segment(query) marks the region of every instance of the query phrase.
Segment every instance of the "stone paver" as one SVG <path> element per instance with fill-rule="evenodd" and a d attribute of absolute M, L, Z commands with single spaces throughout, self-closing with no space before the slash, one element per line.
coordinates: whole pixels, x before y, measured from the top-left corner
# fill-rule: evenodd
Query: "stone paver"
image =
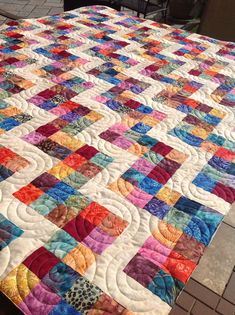
<path fill-rule="evenodd" d="M 16 15 L 23 18 L 35 18 L 47 15 L 50 15 L 59 13 L 63 11 L 63 0 L 0 0 L 0 9 Z M 4 23 L 7 19 L 4 17 L 0 16 L 0 25 Z"/>

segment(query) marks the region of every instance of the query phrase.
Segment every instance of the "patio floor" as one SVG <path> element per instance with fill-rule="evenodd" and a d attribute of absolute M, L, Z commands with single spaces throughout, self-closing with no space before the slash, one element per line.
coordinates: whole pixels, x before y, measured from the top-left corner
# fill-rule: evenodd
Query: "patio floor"
<path fill-rule="evenodd" d="M 214 315 L 218 314 L 227 315 L 235 315 L 235 226 L 235 207 L 233 207 L 230 213 L 224 220 L 210 246 L 201 260 L 200 264 L 183 292 L 178 299 L 177 304 L 172 311 L 170 315 L 184 315 L 188 314 L 195 315 Z M 0 8 L 11 13 L 21 16 L 23 18 L 32 18 L 59 13 L 63 11 L 63 0 L 0 0 Z M 18 314 L 16 310 L 11 309 L 15 307 L 10 304 L 9 311 L 3 312 L 3 303 L 5 310 L 4 298 L 0 296 L 0 315 L 7 315 Z M 0 25 L 6 21 L 6 18 L 0 16 Z"/>

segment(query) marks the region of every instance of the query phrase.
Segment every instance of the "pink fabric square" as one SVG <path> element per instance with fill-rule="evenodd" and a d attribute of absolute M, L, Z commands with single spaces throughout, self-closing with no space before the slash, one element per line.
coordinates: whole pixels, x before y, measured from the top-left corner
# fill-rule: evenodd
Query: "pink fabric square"
<path fill-rule="evenodd" d="M 142 174 L 147 175 L 154 169 L 155 165 L 147 160 L 143 158 L 142 158 L 138 160 L 132 165 L 132 169 L 133 168 L 141 172 Z"/>
<path fill-rule="evenodd" d="M 64 115 L 71 110 L 69 108 L 59 107 L 55 107 L 50 110 L 48 111 L 54 114 L 55 115 L 60 116 Z"/>
<path fill-rule="evenodd" d="M 138 188 L 135 188 L 126 198 L 131 202 L 138 207 L 143 208 L 153 197 L 154 196 L 150 195 Z"/>
<path fill-rule="evenodd" d="M 41 105 L 45 100 L 43 97 L 36 95 L 28 100 L 30 101 L 28 102 L 35 104 L 37 106 Z"/>
<path fill-rule="evenodd" d="M 25 299 L 25 300 L 18 305 L 25 315 L 33 315 L 31 314 L 38 315 L 45 315 L 49 314 L 54 307 L 60 302 L 61 298 L 56 294 L 50 290 L 47 286 L 42 283 L 40 283 L 35 287 Z"/>
<path fill-rule="evenodd" d="M 164 264 L 171 252 L 171 249 L 168 248 L 164 246 L 157 240 L 152 236 L 150 236 L 146 241 L 142 247 L 138 252 L 145 258 L 149 260 L 155 264 L 160 267 Z"/>
<path fill-rule="evenodd" d="M 160 121 L 166 118 L 167 116 L 167 115 L 163 113 L 156 110 L 154 110 L 150 115 L 156 119 L 160 120 Z"/>
<path fill-rule="evenodd" d="M 22 137 L 22 139 L 31 144 L 35 144 L 34 145 L 39 143 L 43 140 L 47 138 L 46 137 L 39 133 L 35 131 L 34 131 L 29 134 Z"/>
<path fill-rule="evenodd" d="M 129 140 L 124 137 L 121 136 L 119 137 L 112 142 L 114 144 L 123 149 L 128 149 L 133 143 Z"/>
<path fill-rule="evenodd" d="M 97 96 L 93 99 L 96 100 L 98 102 L 102 103 L 106 103 L 108 100 L 108 98 L 101 95 Z"/>
<path fill-rule="evenodd" d="M 94 252 L 98 254 L 102 254 L 103 251 L 114 242 L 115 239 L 116 238 L 109 235 L 100 229 L 101 228 L 95 227 L 91 232 L 82 242 L 83 244 L 87 246 Z"/>
<path fill-rule="evenodd" d="M 123 125 L 125 124 L 118 123 L 114 125 L 108 130 L 110 130 L 117 133 L 121 135 L 126 131 L 129 129 L 128 126 Z"/>

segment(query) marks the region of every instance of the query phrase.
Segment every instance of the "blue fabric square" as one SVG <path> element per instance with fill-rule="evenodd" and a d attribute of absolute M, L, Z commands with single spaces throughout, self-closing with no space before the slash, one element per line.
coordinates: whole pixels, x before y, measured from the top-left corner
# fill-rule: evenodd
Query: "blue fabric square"
<path fill-rule="evenodd" d="M 73 152 L 72 151 L 65 147 L 61 146 L 59 144 L 53 149 L 54 150 L 50 152 L 50 156 L 51 155 L 61 160 L 63 160 L 69 155 Z"/>
<path fill-rule="evenodd" d="M 222 119 L 215 116 L 208 114 L 207 114 L 204 119 L 204 121 L 205 121 L 210 124 L 215 126 L 219 124 L 221 120 Z"/>
<path fill-rule="evenodd" d="M 148 177 L 146 177 L 139 183 L 138 187 L 143 190 L 147 193 L 151 195 L 155 195 L 161 188 L 163 186 L 159 183 L 155 181 Z"/>
<path fill-rule="evenodd" d="M 207 191 L 211 192 L 214 188 L 216 186 L 216 182 L 204 173 L 200 173 L 193 181 L 192 183 L 197 186 Z"/>
<path fill-rule="evenodd" d="M 58 303 L 54 309 L 48 314 L 51 315 L 84 315 L 78 311 L 71 306 L 71 305 L 66 303 L 65 301 L 61 300 L 59 304 Z"/>
<path fill-rule="evenodd" d="M 168 212 L 169 211 L 171 207 L 162 201 L 154 197 L 154 198 L 149 201 L 147 205 L 145 205 L 144 209 L 145 209 L 153 215 L 154 215 L 160 219 L 162 220 Z"/>
<path fill-rule="evenodd" d="M 71 288 L 74 283 L 80 276 L 78 273 L 68 266 L 62 262 L 61 262 L 57 264 L 43 277 L 42 282 L 45 284 L 55 292 L 59 295 L 62 296 Z"/>
<path fill-rule="evenodd" d="M 146 134 L 149 130 L 151 130 L 152 127 L 149 126 L 144 124 L 145 123 L 140 122 L 138 123 L 131 128 L 133 130 L 137 132 L 142 134 Z"/>
<path fill-rule="evenodd" d="M 214 156 L 209 160 L 208 164 L 214 168 L 219 171 L 226 172 L 227 172 L 227 170 L 230 166 L 230 162 L 222 158 L 215 155 L 216 156 Z"/>
<path fill-rule="evenodd" d="M 0 251 L 5 247 L 10 244 L 13 240 L 17 238 L 23 234 L 23 230 L 22 230 L 13 223 L 6 218 L 0 213 Z"/>
<path fill-rule="evenodd" d="M 139 106 L 141 107 L 138 107 L 137 111 L 139 111 L 139 112 L 147 114 L 152 113 L 153 109 L 151 107 L 143 105 Z"/>
<path fill-rule="evenodd" d="M 219 146 L 223 146 L 223 145 L 225 141 L 225 139 L 221 136 L 219 136 L 215 134 L 210 134 L 207 139 L 207 141 L 209 141 L 213 142 L 213 143 L 218 145 Z"/>
<path fill-rule="evenodd" d="M 44 246 L 45 246 L 46 249 L 62 260 L 66 255 L 78 245 L 78 242 L 69 234 L 63 230 L 62 229 L 58 231 L 57 231 Z"/>
<path fill-rule="evenodd" d="M 189 199 L 183 196 L 181 196 L 179 200 L 178 200 L 174 206 L 177 209 L 191 215 L 195 215 L 200 208 L 201 206 L 201 204 L 195 201 Z"/>
<path fill-rule="evenodd" d="M 57 104 L 56 104 L 51 101 L 46 101 L 39 105 L 40 109 L 41 108 L 48 111 L 53 108 L 57 106 Z"/>
<path fill-rule="evenodd" d="M 131 183 L 136 186 L 138 186 L 138 185 L 145 177 L 145 175 L 141 173 L 134 169 L 131 168 L 128 170 L 123 174 L 122 173 L 122 178 L 127 181 Z"/>
<path fill-rule="evenodd" d="M 121 109 L 122 105 L 120 102 L 116 101 L 111 99 L 112 100 L 108 100 L 106 103 L 107 106 L 111 109 L 115 111 L 117 111 Z"/>
<path fill-rule="evenodd" d="M 0 128 L 6 130 L 6 131 L 10 130 L 19 125 L 21 125 L 19 124 L 21 123 L 16 120 L 12 118 L 7 118 L 9 119 L 6 119 L 2 122 L 0 124 Z"/>
<path fill-rule="evenodd" d="M 0 177 L 4 180 L 13 175 L 14 173 L 10 170 L 4 166 L 2 165 L 0 165 Z"/>
<path fill-rule="evenodd" d="M 184 130 L 180 129 L 176 127 L 177 128 L 172 129 L 169 133 L 169 134 L 177 137 L 188 144 L 194 146 L 199 147 L 204 140 L 187 132 Z"/>
<path fill-rule="evenodd" d="M 47 192 L 48 195 L 57 201 L 62 203 L 71 195 L 68 192 L 64 191 L 63 190 L 59 188 L 54 187 L 50 189 Z"/>
<path fill-rule="evenodd" d="M 184 104 L 180 104 L 182 105 L 179 105 L 176 109 L 182 112 L 182 113 L 189 114 L 192 112 L 192 108 Z"/>
<path fill-rule="evenodd" d="M 160 270 L 153 279 L 151 283 L 148 285 L 148 289 L 154 294 L 161 298 L 163 301 L 172 306 L 173 306 L 179 294 L 184 287 L 184 284 L 180 281 L 169 274 L 162 270 Z"/>
<path fill-rule="evenodd" d="M 69 195 L 73 194 L 71 195 L 73 195 L 77 193 L 77 191 L 75 189 L 63 182 L 60 182 L 58 183 L 53 187 L 56 188 L 60 190 Z"/>
<path fill-rule="evenodd" d="M 158 140 L 155 139 L 147 135 L 144 135 L 140 137 L 138 141 L 139 144 L 151 148 L 158 143 Z"/>

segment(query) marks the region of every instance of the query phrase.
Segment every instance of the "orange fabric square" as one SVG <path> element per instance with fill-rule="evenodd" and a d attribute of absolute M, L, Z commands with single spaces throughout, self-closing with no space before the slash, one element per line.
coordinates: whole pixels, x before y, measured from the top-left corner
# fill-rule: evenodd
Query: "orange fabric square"
<path fill-rule="evenodd" d="M 79 215 L 88 221 L 95 225 L 98 225 L 108 216 L 109 212 L 106 208 L 102 206 L 95 202 L 93 202 L 87 206 Z"/>
<path fill-rule="evenodd" d="M 72 154 L 67 157 L 66 158 L 63 162 L 69 166 L 76 170 L 85 162 L 87 161 L 86 158 L 83 157 L 75 153 Z"/>
<path fill-rule="evenodd" d="M 179 280 L 184 283 L 186 283 L 188 279 L 191 275 L 193 271 L 196 267 L 196 264 L 192 261 L 187 259 L 179 254 L 178 253 L 178 257 L 168 257 L 164 264 L 164 266 L 173 277 Z"/>
<path fill-rule="evenodd" d="M 14 197 L 15 197 L 27 205 L 31 204 L 33 202 L 41 196 L 41 195 L 45 193 L 33 185 L 32 184 L 28 184 L 28 185 L 22 188 L 14 193 L 13 192 Z"/>

